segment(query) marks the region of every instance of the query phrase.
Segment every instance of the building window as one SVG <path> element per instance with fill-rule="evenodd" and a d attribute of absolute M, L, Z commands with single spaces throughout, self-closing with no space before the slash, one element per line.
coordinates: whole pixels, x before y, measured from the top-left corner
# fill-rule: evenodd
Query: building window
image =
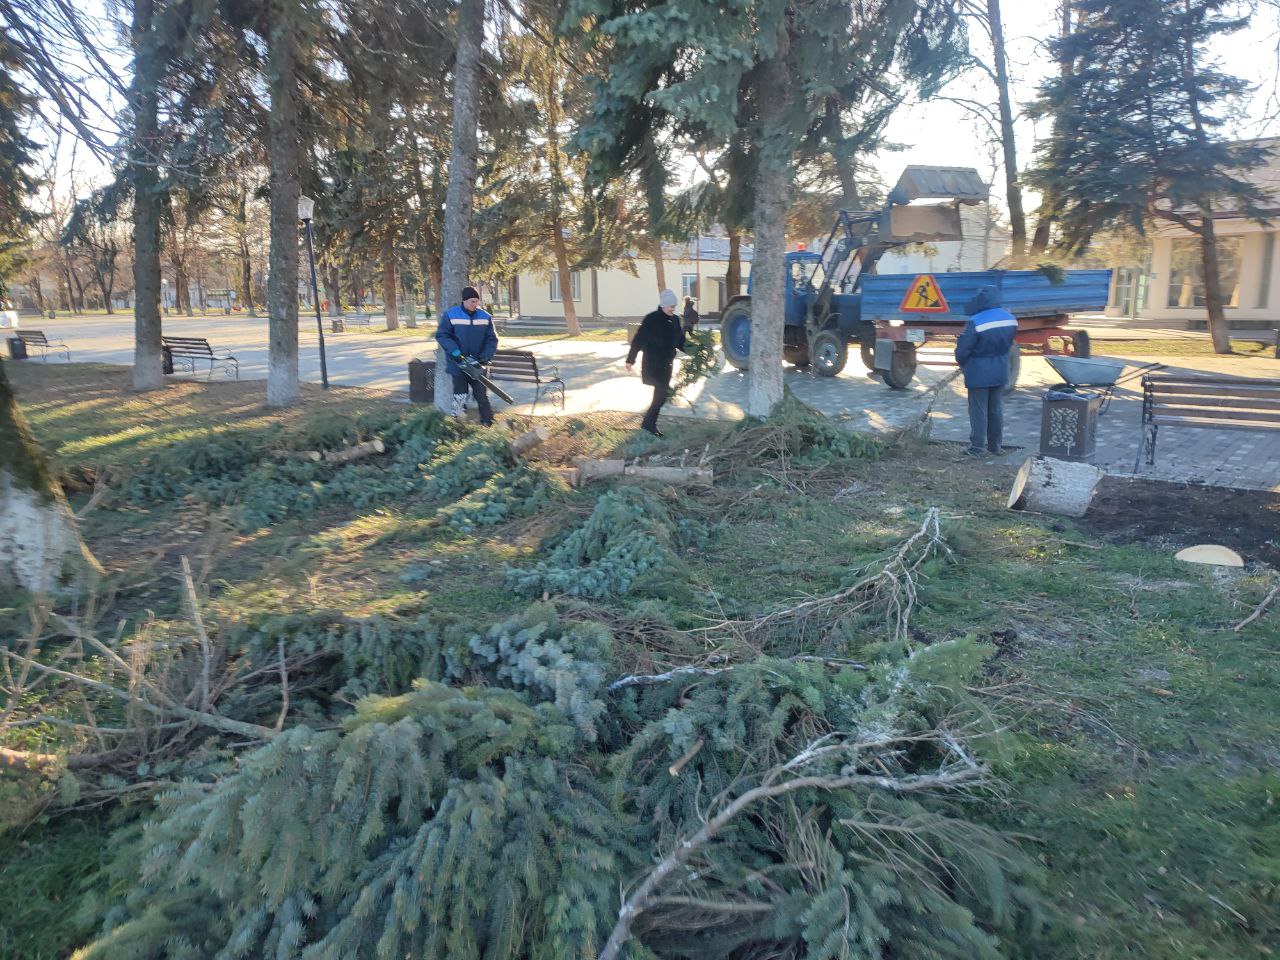
<path fill-rule="evenodd" d="M 576 271 L 570 273 L 572 300 L 576 302 L 581 301 L 581 294 L 580 273 Z M 551 274 L 550 293 L 550 300 L 553 302 L 562 302 L 559 280 L 559 272 Z"/>
<path fill-rule="evenodd" d="M 695 299 L 699 298 L 698 287 L 698 274 L 682 274 L 682 295 L 685 297 L 691 297 Z"/>
<path fill-rule="evenodd" d="M 1257 304 L 1258 308 L 1267 308 L 1269 304 L 1269 295 L 1274 257 L 1275 239 L 1276 233 L 1267 231 L 1264 236 L 1264 241 L 1259 292 Z"/>
<path fill-rule="evenodd" d="M 1172 239 L 1172 252 L 1167 302 L 1167 306 L 1173 308 L 1196 308 L 1205 306 L 1202 258 L 1199 239 L 1194 238 Z M 1220 287 L 1224 306 L 1239 307 L 1239 283 L 1242 243 L 1240 237 L 1230 237 L 1217 240 L 1217 251 Z"/>

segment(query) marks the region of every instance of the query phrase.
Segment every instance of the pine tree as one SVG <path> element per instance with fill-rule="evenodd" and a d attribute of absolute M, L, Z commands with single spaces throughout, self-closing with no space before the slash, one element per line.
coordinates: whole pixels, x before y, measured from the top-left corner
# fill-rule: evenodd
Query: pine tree
<path fill-rule="evenodd" d="M 582 141 L 592 152 L 594 173 L 612 176 L 620 170 L 646 170 L 651 181 L 662 178 L 663 145 L 672 138 L 726 145 L 740 137 L 746 153 L 745 177 L 732 187 L 752 196 L 755 233 L 752 306 L 753 324 L 748 413 L 765 417 L 782 398 L 782 342 L 786 214 L 797 150 L 811 129 L 827 126 L 828 103 L 833 97 L 841 110 L 884 98 L 892 103 L 898 95 L 890 76 L 926 91 L 957 67 L 965 46 L 957 4 L 948 0 L 880 0 L 876 3 L 851 5 L 833 0 L 807 5 L 788 0 L 753 0 L 727 16 L 716 4 L 672 5 L 601 0 L 580 0 L 571 7 L 609 43 L 613 65 L 596 101 L 593 123 L 583 131 Z"/>
<path fill-rule="evenodd" d="M 1266 160 L 1266 152 L 1253 143 L 1231 143 L 1222 138 L 1223 114 L 1246 89 L 1246 82 L 1221 71 L 1210 62 L 1207 47 L 1214 39 L 1243 29 L 1249 20 L 1231 14 L 1227 0 L 1078 0 L 1073 31 L 1053 43 L 1055 56 L 1075 69 L 1046 81 L 1032 113 L 1054 119 L 1053 135 L 1040 147 L 1032 181 L 1054 200 L 1062 247 L 1071 252 L 1083 251 L 1096 231 L 1111 226 L 1144 230 L 1153 220 L 1178 224 L 1200 239 L 1206 306 L 1215 351 L 1231 352 L 1218 269 L 1214 214 L 1227 209 L 1258 217 L 1268 198 L 1248 177 L 1248 171 Z"/>
<path fill-rule="evenodd" d="M 36 193 L 37 183 L 28 168 L 34 160 L 38 145 L 29 139 L 23 131 L 34 104 L 33 99 L 20 87 L 16 75 L 23 67 L 24 60 L 10 40 L 0 36 L 0 296 L 5 295 L 10 277 L 21 267 L 27 229 L 38 218 L 30 206 L 30 198 Z"/>

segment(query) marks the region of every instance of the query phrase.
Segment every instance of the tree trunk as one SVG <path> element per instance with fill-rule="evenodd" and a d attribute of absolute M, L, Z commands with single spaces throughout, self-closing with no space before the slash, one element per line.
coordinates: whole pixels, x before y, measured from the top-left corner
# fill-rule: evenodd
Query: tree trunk
<path fill-rule="evenodd" d="M 269 119 L 270 179 L 270 263 L 267 298 L 269 318 L 269 341 L 267 399 L 268 406 L 278 408 L 293 405 L 299 398 L 298 298 L 299 275 L 297 205 L 300 190 L 298 176 L 300 155 L 297 116 L 297 52 L 292 0 L 281 0 L 270 5 L 275 15 L 269 41 L 268 71 L 271 101 Z"/>
<path fill-rule="evenodd" d="M 1225 314 L 1220 278 L 1214 223 L 1207 210 L 1202 217 L 1199 237 L 1201 249 L 1205 304 L 1209 330 L 1215 352 L 1222 354 L 1232 354 L 1229 332 L 1229 324 Z"/>
<path fill-rule="evenodd" d="M 1033 259 L 1043 254 L 1048 248 L 1051 229 L 1057 215 L 1057 201 L 1052 190 L 1047 190 L 1042 196 L 1035 229 L 1031 243 L 1030 256 Z M 1065 39 L 1072 31 L 1072 0 L 1061 0 L 1060 15 L 1061 32 L 1060 36 Z M 1070 58 L 1063 56 L 1059 62 L 1059 74 L 1066 79 L 1074 71 L 1074 63 Z M 1062 136 L 1061 118 L 1055 117 L 1053 125 L 1053 137 Z"/>
<path fill-rule="evenodd" d="M 739 232 L 735 230 L 728 230 L 728 256 L 725 281 L 726 293 L 726 301 L 740 295 L 742 286 L 741 237 Z"/>
<path fill-rule="evenodd" d="M 88 566 L 101 571 L 83 544 L 74 517 L 60 487 L 18 409 L 5 373 L 4 361 L 0 360 L 0 582 L 15 584 L 33 593 L 48 593 L 57 587 L 73 554 L 78 552 Z"/>
<path fill-rule="evenodd" d="M 459 296 L 468 279 L 477 155 L 477 108 L 479 67 L 484 24 L 484 0 L 461 0 L 459 8 L 456 47 L 451 145 L 445 208 L 445 223 L 441 282 L 437 288 L 440 313 Z M 451 408 L 452 385 L 445 371 L 445 354 L 438 348 L 436 360 L 435 395 L 437 407 L 446 412 Z"/>
<path fill-rule="evenodd" d="M 785 311 L 785 289 L 786 219 L 792 167 L 793 150 L 788 146 L 791 101 L 788 36 L 785 25 L 779 28 L 778 47 L 774 55 L 760 65 L 756 88 L 772 94 L 760 100 L 760 118 L 763 142 L 772 149 L 761 149 L 755 177 L 753 219 L 755 226 L 747 412 L 749 416 L 768 417 L 783 397 L 783 377 L 782 360 Z"/>
<path fill-rule="evenodd" d="M 330 317 L 337 317 L 342 315 L 341 295 L 341 281 L 340 270 L 336 263 L 330 262 L 326 268 L 326 293 L 329 299 L 328 313 Z"/>
<path fill-rule="evenodd" d="M 992 37 L 1006 184 L 1012 239 L 1012 258 L 1014 267 L 1023 267 L 1026 262 L 1026 224 L 1019 179 L 1004 38 L 999 0 L 987 0 L 988 19 Z"/>
<path fill-rule="evenodd" d="M 654 262 L 657 285 L 657 289 L 659 293 L 667 288 L 665 273 L 665 266 L 662 245 L 662 241 L 658 238 L 652 238 L 650 245 L 651 256 Z"/>
<path fill-rule="evenodd" d="M 581 328 L 573 298 L 571 276 L 561 222 L 558 217 L 553 217 L 551 222 L 552 230 L 552 245 L 556 261 L 558 282 L 562 306 L 567 329 L 570 334 L 576 336 L 581 334 Z"/>
<path fill-rule="evenodd" d="M 399 329 L 399 316 L 397 294 L 397 275 L 395 253 L 395 231 L 393 226 L 389 224 L 383 245 L 383 290 L 385 327 L 389 332 Z"/>
<path fill-rule="evenodd" d="M 833 97 L 827 99 L 825 121 L 827 128 L 826 132 L 831 154 L 842 190 L 844 207 L 848 211 L 857 211 L 862 207 L 856 181 L 854 163 L 844 147 L 845 137 L 837 100 Z"/>
<path fill-rule="evenodd" d="M 242 237 L 240 241 L 240 248 L 239 255 L 240 263 L 241 283 L 245 299 L 244 303 L 247 317 L 257 317 L 257 310 L 253 290 L 252 263 L 247 238 Z"/>
<path fill-rule="evenodd" d="M 175 308 L 181 310 L 189 317 L 193 317 L 193 309 L 190 294 L 190 279 L 187 273 L 184 260 L 174 259 L 175 282 Z"/>

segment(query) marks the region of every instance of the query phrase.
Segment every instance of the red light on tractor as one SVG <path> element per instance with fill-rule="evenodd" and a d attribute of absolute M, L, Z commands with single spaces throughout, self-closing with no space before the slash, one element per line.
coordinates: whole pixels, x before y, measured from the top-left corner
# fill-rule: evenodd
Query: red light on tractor
<path fill-rule="evenodd" d="M 807 249 L 806 243 L 802 242 L 798 242 L 796 247 L 797 251 L 802 252 Z"/>

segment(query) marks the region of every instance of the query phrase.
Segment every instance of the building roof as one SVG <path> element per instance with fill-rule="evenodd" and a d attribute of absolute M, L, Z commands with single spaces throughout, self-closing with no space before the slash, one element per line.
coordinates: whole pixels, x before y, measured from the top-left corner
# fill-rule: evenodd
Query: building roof
<path fill-rule="evenodd" d="M 698 237 L 696 244 L 693 238 L 683 242 L 663 243 L 663 254 L 665 258 L 676 260 L 697 261 L 720 261 L 727 262 L 729 258 L 729 239 L 724 237 L 706 235 Z M 740 246 L 739 254 L 741 262 L 751 262 L 753 254 L 753 245 L 744 241 Z"/>

